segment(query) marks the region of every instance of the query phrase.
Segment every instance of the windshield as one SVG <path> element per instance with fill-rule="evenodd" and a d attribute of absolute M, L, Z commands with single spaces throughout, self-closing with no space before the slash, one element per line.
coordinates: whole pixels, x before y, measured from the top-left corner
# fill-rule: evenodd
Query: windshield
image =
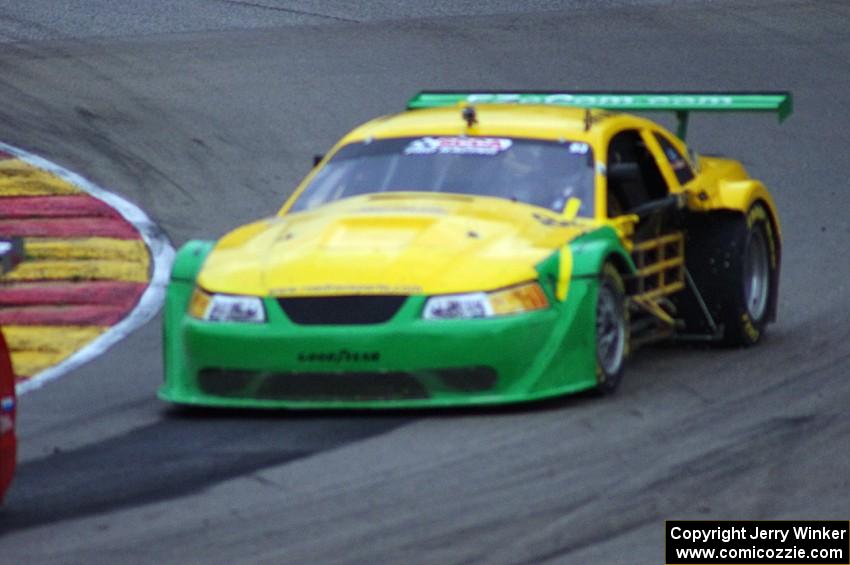
<path fill-rule="evenodd" d="M 498 197 L 531 204 L 560 212 L 573 197 L 581 203 L 578 213 L 583 216 L 593 216 L 593 196 L 594 164 L 592 150 L 587 143 L 570 141 L 547 141 L 512 138 L 445 136 L 367 140 L 342 147 L 316 175 L 294 203 L 292 211 L 308 210 L 330 202 L 362 194 L 395 191 L 440 192 Z"/>

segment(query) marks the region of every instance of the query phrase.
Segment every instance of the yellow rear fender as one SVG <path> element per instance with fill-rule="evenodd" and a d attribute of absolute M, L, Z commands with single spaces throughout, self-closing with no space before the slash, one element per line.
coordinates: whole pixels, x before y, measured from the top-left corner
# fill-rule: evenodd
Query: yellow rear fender
<path fill-rule="evenodd" d="M 745 180 L 723 180 L 719 181 L 714 192 L 706 197 L 704 192 L 696 196 L 696 206 L 690 206 L 694 209 L 707 212 L 725 210 L 747 215 L 757 202 L 762 203 L 769 213 L 771 222 L 778 236 L 780 233 L 780 228 L 776 206 L 766 187 L 759 180 L 747 179 Z"/>

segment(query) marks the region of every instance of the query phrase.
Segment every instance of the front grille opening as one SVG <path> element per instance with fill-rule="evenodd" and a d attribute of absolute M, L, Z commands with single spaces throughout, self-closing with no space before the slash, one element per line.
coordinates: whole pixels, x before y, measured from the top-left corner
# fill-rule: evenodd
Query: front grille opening
<path fill-rule="evenodd" d="M 338 373 L 273 373 L 237 371 L 222 369 L 204 369 L 199 374 L 199 386 L 205 393 L 223 397 L 252 398 L 265 400 L 320 401 L 347 400 L 358 401 L 413 399 L 424 399 L 429 397 L 425 387 L 412 375 L 399 372 L 384 373 L 364 372 Z"/>
<path fill-rule="evenodd" d="M 354 325 L 377 324 L 387 322 L 397 313 L 408 297 L 401 295 L 352 295 L 350 296 L 301 297 L 278 298 L 278 302 L 282 310 L 292 322 L 302 325 Z"/>
<path fill-rule="evenodd" d="M 219 397 L 270 400 L 315 401 L 358 401 L 424 399 L 430 398 L 429 389 L 434 388 L 445 392 L 468 393 L 478 393 L 493 390 L 499 376 L 493 367 L 475 366 L 470 367 L 413 371 L 293 372 L 274 372 L 238 370 L 219 368 L 205 368 L 198 373 L 198 385 L 204 393 Z"/>
<path fill-rule="evenodd" d="M 466 367 L 451 369 L 441 369 L 436 372 L 438 377 L 447 388 L 460 392 L 483 392 L 491 389 L 496 385 L 498 378 L 497 372 L 492 367 L 482 366 L 475 367 Z"/>

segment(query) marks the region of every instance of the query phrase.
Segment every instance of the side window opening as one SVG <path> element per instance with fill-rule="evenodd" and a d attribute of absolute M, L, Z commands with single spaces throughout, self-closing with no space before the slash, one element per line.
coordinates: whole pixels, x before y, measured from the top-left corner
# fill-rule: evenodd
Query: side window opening
<path fill-rule="evenodd" d="M 653 132 L 655 137 L 662 149 L 679 183 L 683 185 L 693 179 L 695 175 L 688 162 L 684 157 L 667 138 L 657 132 Z"/>
<path fill-rule="evenodd" d="M 607 156 L 607 176 L 608 192 L 607 196 L 608 216 L 612 217 L 623 214 L 649 201 L 666 197 L 669 191 L 655 160 L 637 130 L 628 130 L 619 133 L 612 138 L 609 144 Z"/>

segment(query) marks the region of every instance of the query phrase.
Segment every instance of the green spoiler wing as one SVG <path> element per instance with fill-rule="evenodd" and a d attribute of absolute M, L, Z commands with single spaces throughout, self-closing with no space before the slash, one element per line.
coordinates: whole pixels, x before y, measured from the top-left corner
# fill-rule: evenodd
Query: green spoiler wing
<path fill-rule="evenodd" d="M 466 104 L 536 104 L 557 105 L 627 111 L 671 111 L 675 113 L 679 122 L 678 135 L 684 139 L 686 132 L 689 112 L 771 112 L 777 114 L 780 122 L 792 113 L 792 97 L 790 92 L 626 92 L 619 91 L 605 92 L 588 91 L 572 92 L 543 91 L 539 92 L 447 91 L 423 91 L 413 97 L 407 104 L 408 109 L 426 108 Z"/>

